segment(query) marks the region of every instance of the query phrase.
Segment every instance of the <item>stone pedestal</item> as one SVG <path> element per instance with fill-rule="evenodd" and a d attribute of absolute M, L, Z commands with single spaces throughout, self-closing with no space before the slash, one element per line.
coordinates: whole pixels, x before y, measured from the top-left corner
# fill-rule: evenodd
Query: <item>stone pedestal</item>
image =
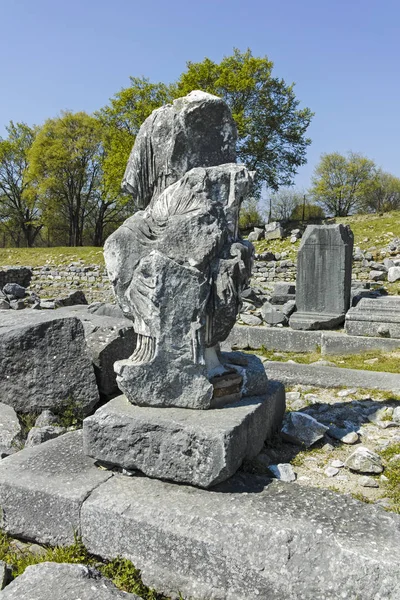
<path fill-rule="evenodd" d="M 332 329 L 342 324 L 350 304 L 352 257 L 353 247 L 353 235 L 349 227 L 341 225 L 312 225 L 308 226 L 302 240 L 298 255 L 296 291 L 296 298 L 297 312 L 292 315 L 289 324 L 294 329 L 312 330 L 317 329 Z"/>
<path fill-rule="evenodd" d="M 350 335 L 395 338 L 400 338 L 400 297 L 385 297 L 381 298 L 362 298 L 355 307 L 350 309 L 346 315 L 345 330 Z"/>
<path fill-rule="evenodd" d="M 261 450 L 265 440 L 278 430 L 285 410 L 285 395 L 283 385 L 276 382 L 270 382 L 266 395 L 250 397 L 224 407 L 202 411 L 178 408 L 157 408 L 132 405 L 125 396 L 120 396 L 107 403 L 84 421 L 84 447 L 85 453 L 103 464 L 117 466 L 130 470 L 139 470 L 149 476 L 207 488 L 227 479 L 235 473 L 245 459 L 254 458 Z"/>

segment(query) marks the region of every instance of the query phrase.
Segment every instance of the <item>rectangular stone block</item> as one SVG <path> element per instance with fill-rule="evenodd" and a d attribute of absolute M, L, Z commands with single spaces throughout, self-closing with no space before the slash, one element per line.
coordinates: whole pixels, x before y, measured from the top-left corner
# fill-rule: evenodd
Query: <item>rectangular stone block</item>
<path fill-rule="evenodd" d="M 362 298 L 357 305 L 349 310 L 346 315 L 345 329 L 349 335 L 378 337 L 389 338 L 400 338 L 400 297 L 389 296 L 378 298 Z"/>
<path fill-rule="evenodd" d="M 321 333 L 316 331 L 298 331 L 287 328 L 277 328 L 262 326 L 248 327 L 250 326 L 235 325 L 227 339 L 225 344 L 232 347 L 243 348 L 260 349 L 264 346 L 268 350 L 282 351 L 309 352 L 315 351 L 321 344 Z"/>
<path fill-rule="evenodd" d="M 92 362 L 87 350 L 83 326 L 78 318 L 59 313 L 55 310 L 41 311 L 26 309 L 18 312 L 9 310 L 1 315 L 0 330 L 0 379 L 1 401 L 13 407 L 18 412 L 39 412 L 45 409 L 56 410 L 66 404 L 77 404 L 86 415 L 100 399 Z"/>
<path fill-rule="evenodd" d="M 336 367 L 313 365 L 284 363 L 273 361 L 269 361 L 265 363 L 267 372 L 270 377 L 281 382 L 286 385 L 300 384 L 320 387 L 324 388 L 335 387 L 346 387 L 351 388 L 356 387 L 370 389 L 387 390 L 396 394 L 400 394 L 400 374 L 351 369 Z"/>
<path fill-rule="evenodd" d="M 400 348 L 400 339 L 392 339 L 373 337 L 365 337 L 349 335 L 335 332 L 321 332 L 321 354 L 326 355 L 339 355 L 356 354 L 373 350 L 379 350 L 389 352 L 396 350 Z"/>
<path fill-rule="evenodd" d="M 296 299 L 297 312 L 290 317 L 290 326 L 294 329 L 332 329 L 344 322 L 345 314 L 350 305 L 352 258 L 353 246 L 353 235 L 349 226 L 340 225 L 308 225 L 299 248 L 297 263 Z"/>
<path fill-rule="evenodd" d="M 308 600 L 327 599 L 397 600 L 400 596 L 399 517 L 333 492 L 293 484 L 269 483 L 267 478 L 246 476 L 242 474 L 210 491 L 139 477 L 129 478 L 117 475 L 93 492 L 84 504 L 81 515 L 83 540 L 91 552 L 110 559 L 118 555 L 128 558 L 140 569 L 145 583 L 175 598 L 180 590 L 183 597 L 195 600 L 213 599 L 224 600 Z"/>
<path fill-rule="evenodd" d="M 53 545 L 73 543 L 75 533 L 80 531 L 80 511 L 83 503 L 91 491 L 110 477 L 112 473 L 97 469 L 94 465 L 94 461 L 85 455 L 82 450 L 82 431 L 69 433 L 35 447 L 25 449 L 5 459 L 0 462 L 0 490 L 1 528 L 11 535 Z"/>
<path fill-rule="evenodd" d="M 270 437 L 280 426 L 285 408 L 285 395 L 283 385 L 270 381 L 267 394 L 261 397 L 245 398 L 238 402 L 221 408 L 200 411 L 188 409 L 147 407 L 132 405 L 125 396 L 119 396 L 102 407 L 93 415 L 84 420 L 84 448 L 86 453 L 98 461 L 132 470 L 137 469 L 149 476 L 207 488 L 225 480 L 235 473 L 245 458 L 252 458 L 260 452 L 266 438 Z"/>

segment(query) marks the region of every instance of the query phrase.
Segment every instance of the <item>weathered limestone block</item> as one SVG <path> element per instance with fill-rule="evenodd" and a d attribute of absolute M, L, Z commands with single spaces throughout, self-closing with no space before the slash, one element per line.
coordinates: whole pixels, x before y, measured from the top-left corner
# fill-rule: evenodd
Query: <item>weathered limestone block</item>
<path fill-rule="evenodd" d="M 119 396 L 102 407 L 84 421 L 84 451 L 98 461 L 132 470 L 137 469 L 150 476 L 207 488 L 227 479 L 234 474 L 244 460 L 253 458 L 260 452 L 267 437 L 271 438 L 278 429 L 285 409 L 285 394 L 282 384 L 270 383 L 267 395 L 247 398 L 219 409 L 198 411 L 176 408 L 161 408 L 136 406 L 131 404 L 125 396 Z"/>
<path fill-rule="evenodd" d="M 388 269 L 388 281 L 392 283 L 397 281 L 400 280 L 400 266 L 393 266 Z"/>
<path fill-rule="evenodd" d="M 256 597 L 277 600 L 305 600 L 350 598 L 398 600 L 400 593 L 400 562 L 399 551 L 400 517 L 334 492 L 295 484 L 274 483 L 267 477 L 241 473 L 210 490 L 164 482 L 141 476 L 127 477 L 98 469 L 83 453 L 81 433 L 76 432 L 19 453 L 0 462 L 0 503 L 2 507 L 2 527 L 11 534 L 41 543 L 72 544 L 74 529 L 80 533 L 90 552 L 105 559 L 112 559 L 118 556 L 129 558 L 141 572 L 145 583 L 172 597 L 181 592 L 184 597 L 198 599 L 245 600 Z M 42 599 L 57 599 L 55 588 Z M 85 598 L 81 590 L 71 598 Z M 22 593 L 16 598 L 31 598 Z"/>
<path fill-rule="evenodd" d="M 113 366 L 116 361 L 127 359 L 135 350 L 137 337 L 131 321 L 125 318 L 118 307 L 107 307 L 94 312 L 85 306 L 74 306 L 57 310 L 57 314 L 74 316 L 80 319 L 84 328 L 86 342 L 89 354 L 92 360 L 99 390 L 102 396 L 108 398 L 117 393 L 118 389 L 115 372 Z M 114 316 L 107 316 L 103 314 L 103 310 L 109 314 Z"/>
<path fill-rule="evenodd" d="M 24 449 L 0 462 L 0 483 L 1 529 L 13 536 L 30 539 L 41 543 L 55 545 L 68 545 L 74 543 L 74 533 L 80 533 L 80 512 L 83 503 L 93 489 L 112 476 L 110 472 L 96 468 L 92 459 L 82 453 L 82 431 L 75 431 L 33 447 Z"/>
<path fill-rule="evenodd" d="M 22 429 L 17 415 L 14 409 L 10 406 L 0 401 L 0 456 L 5 456 L 11 453 L 17 449 L 21 441 L 21 437 Z"/>
<path fill-rule="evenodd" d="M 345 330 L 350 335 L 395 338 L 400 338 L 400 297 L 392 296 L 387 297 L 369 298 L 362 298 L 357 305 L 349 310 L 346 315 Z"/>
<path fill-rule="evenodd" d="M 115 587 L 111 581 L 102 577 L 100 573 L 93 568 L 78 564 L 63 564 L 47 562 L 27 567 L 23 574 L 10 583 L 0 594 L 2 600 L 92 600 L 140 600 L 139 595 L 123 592 Z"/>
<path fill-rule="evenodd" d="M 312 225 L 308 226 L 303 237 L 298 254 L 297 268 L 296 299 L 297 312 L 292 315 L 289 324 L 294 329 L 329 329 L 334 328 L 344 322 L 345 315 L 350 305 L 353 235 L 349 226 L 339 225 Z"/>
<path fill-rule="evenodd" d="M 241 202 L 251 189 L 252 175 L 244 166 L 235 164 L 236 129 L 227 105 L 219 98 L 198 91 L 154 112 L 141 127 L 129 160 L 123 185 L 144 209 L 131 217 L 106 240 L 104 252 L 108 273 L 118 301 L 125 314 L 133 319 L 138 339 L 135 352 L 128 358 L 115 364 L 118 386 L 134 404 L 152 406 L 171 406 L 202 409 L 210 408 L 214 392 L 213 377 L 229 373 L 219 360 L 218 343 L 226 339 L 235 322 L 241 303 L 240 292 L 248 284 L 254 250 L 250 243 L 239 238 L 238 219 Z"/>
<path fill-rule="evenodd" d="M 77 403 L 85 415 L 98 403 L 99 397 L 93 366 L 87 351 L 83 326 L 78 318 L 67 316 L 62 316 L 56 311 L 47 312 L 27 309 L 20 312 L 8 311 L 2 315 L 0 323 L 0 378 L 1 400 L 19 412 L 36 412 L 46 409 L 56 410 L 68 403 Z"/>
<path fill-rule="evenodd" d="M 181 592 L 184 597 L 194 599 L 247 600 L 257 598 L 268 600 L 337 600 L 341 598 L 369 600 L 397 600 L 400 596 L 400 560 L 399 553 L 400 517 L 334 492 L 288 483 L 270 483 L 266 477 L 236 476 L 211 491 L 139 477 L 115 476 L 93 492 L 82 508 L 82 533 L 89 550 L 95 554 L 105 554 L 110 558 L 119 555 L 129 558 L 141 571 L 144 582 L 169 595 Z"/>
<path fill-rule="evenodd" d="M 265 232 L 264 236 L 266 240 L 270 240 L 279 239 L 283 238 L 284 234 L 284 232 L 283 228 L 279 222 L 272 222 L 265 225 Z"/>

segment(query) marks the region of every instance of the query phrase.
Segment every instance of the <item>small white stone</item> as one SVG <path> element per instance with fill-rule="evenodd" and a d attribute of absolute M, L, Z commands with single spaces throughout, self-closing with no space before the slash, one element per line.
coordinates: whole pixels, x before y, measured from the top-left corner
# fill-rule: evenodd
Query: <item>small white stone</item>
<path fill-rule="evenodd" d="M 358 392 L 357 388 L 352 388 L 354 389 L 346 389 L 338 391 L 337 396 L 340 397 L 346 397 L 350 395 L 353 395 Z"/>
<path fill-rule="evenodd" d="M 360 484 L 362 487 L 377 488 L 379 487 L 379 484 L 374 478 L 366 476 L 363 476 L 358 479 L 359 486 Z"/>
<path fill-rule="evenodd" d="M 344 462 L 338 459 L 335 459 L 330 462 L 331 466 L 337 468 L 343 468 L 344 466 Z"/>
<path fill-rule="evenodd" d="M 350 432 L 347 434 L 342 438 L 341 439 L 342 442 L 349 445 L 355 444 L 359 439 L 359 437 L 357 433 L 353 431 L 354 432 Z"/>
<path fill-rule="evenodd" d="M 289 463 L 282 463 L 275 465 L 270 465 L 268 468 L 275 478 L 282 481 L 287 482 L 292 482 L 296 480 L 296 475 L 291 464 Z"/>
<path fill-rule="evenodd" d="M 331 466 L 328 466 L 325 470 L 324 472 L 327 477 L 333 477 L 339 474 L 339 469 Z"/>

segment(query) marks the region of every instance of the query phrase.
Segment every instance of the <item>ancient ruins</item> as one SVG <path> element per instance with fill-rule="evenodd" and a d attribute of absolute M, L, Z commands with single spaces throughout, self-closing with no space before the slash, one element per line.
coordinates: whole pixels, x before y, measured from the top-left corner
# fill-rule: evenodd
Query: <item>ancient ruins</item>
<path fill-rule="evenodd" d="M 398 298 L 351 280 L 351 270 L 373 268 L 378 277 L 394 278 L 400 265 L 400 242 L 382 264 L 353 247 L 353 233 L 341 224 L 311 225 L 304 231 L 296 266 L 283 252 L 255 254 L 251 242 L 240 238 L 238 227 L 239 207 L 252 186 L 252 173 L 236 162 L 236 129 L 227 105 L 220 98 L 196 91 L 154 111 L 139 130 L 122 185 L 141 208 L 108 238 L 104 251 L 110 287 L 103 288 L 105 272 L 99 267 L 73 263 L 63 271 L 47 266 L 39 269 L 13 268 L 0 272 L 0 456 L 1 529 L 18 540 L 23 552 L 38 544 L 64 546 L 82 541 L 97 567 L 113 559 L 130 561 L 140 570 L 143 583 L 172 599 L 212 600 L 300 600 L 330 599 L 395 600 L 400 599 L 399 518 L 389 497 L 383 497 L 395 457 L 386 458 L 400 425 L 400 381 L 399 373 L 336 367 L 325 358 L 374 350 L 397 353 L 400 347 Z M 69 594 L 90 600 L 139 599 L 139 595 L 121 592 L 91 565 L 45 563 L 29 567 L 8 585 L 9 567 L 0 561 L 0 598 L 11 600 L 30 598 L 62 600 Z M 265 352 L 287 352 L 320 353 L 322 358 L 311 364 L 265 359 Z M 251 239 L 280 240 L 285 228 L 277 221 L 255 231 Z M 63 293 L 42 300 L 37 294 L 45 281 Z M 290 244 L 298 244 L 302 231 L 290 230 Z M 369 504 L 359 502 L 360 489 L 367 490 Z M 88 306 L 82 284 L 96 301 Z M 383 397 L 365 395 L 364 388 L 383 393 Z M 118 305 L 110 302 L 111 286 Z M 286 393 L 283 384 L 296 386 Z M 273 291 L 261 286 L 275 284 Z"/>

